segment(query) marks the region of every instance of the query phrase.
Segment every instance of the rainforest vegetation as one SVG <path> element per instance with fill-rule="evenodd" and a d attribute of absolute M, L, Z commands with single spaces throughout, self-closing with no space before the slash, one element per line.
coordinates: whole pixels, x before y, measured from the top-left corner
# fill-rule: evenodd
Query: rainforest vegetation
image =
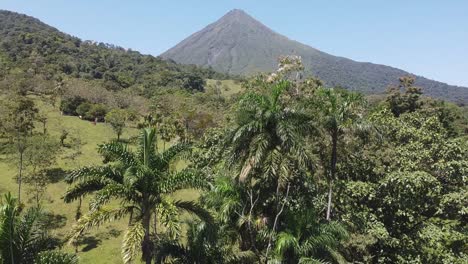
<path fill-rule="evenodd" d="M 80 240 L 88 231 L 113 221 L 124 221 L 126 225 L 121 241 L 121 259 L 126 263 L 142 261 L 148 263 L 465 263 L 467 259 L 467 187 L 468 157 L 466 112 L 452 104 L 423 97 L 421 87 L 415 87 L 412 77 L 401 77 L 399 87 L 390 87 L 384 99 L 369 101 L 360 94 L 336 88 L 323 87 L 321 81 L 313 78 L 302 80 L 297 73 L 303 69 L 299 56 L 281 57 L 278 72 L 245 80 L 238 95 L 225 96 L 219 80 L 203 93 L 204 111 L 181 112 L 200 103 L 196 92 L 171 91 L 158 94 L 147 102 L 150 106 L 145 115 L 125 108 L 111 107 L 108 103 L 86 105 L 86 100 L 75 102 L 62 95 L 59 103 L 50 100 L 53 96 L 22 87 L 38 87 L 31 83 L 4 92 L 1 105 L 2 150 L 18 170 L 10 173 L 17 181 L 17 190 L 4 195 L 0 213 L 0 242 L 2 263 L 74 263 L 78 261 Z M 68 114 L 91 115 L 112 128 L 115 133 L 96 147 L 102 159 L 93 165 L 84 164 L 61 173 L 68 186 L 57 203 L 66 203 L 77 209 L 74 222 L 64 237 L 53 236 L 48 232 L 47 211 L 43 209 L 45 191 L 53 179 L 51 171 L 64 148 L 75 148 L 81 143 L 70 140 L 70 131 L 50 132 L 45 118 L 37 103 L 44 102 Z M 178 199 L 176 192 L 185 189 L 196 190 L 197 195 L 188 200 Z M 130 137 L 121 138 L 124 129 L 140 130 Z M 181 105 L 163 103 L 167 97 L 176 97 Z M 74 122 L 89 122 L 75 117 Z"/>
<path fill-rule="evenodd" d="M 300 56 L 279 57 L 278 71 L 247 78 L 232 77 L 194 66 L 186 66 L 115 47 L 81 41 L 52 29 L 34 28 L 40 22 L 36 21 L 17 31 L 6 30 L 10 24 L 2 23 L 0 27 L 9 36 L 0 40 L 0 195 L 0 263 L 188 263 L 468 263 L 468 113 L 466 108 L 424 96 L 424 87 L 416 86 L 412 77 L 402 75 L 397 86 L 389 87 L 385 95 L 369 96 L 336 87 L 327 87 L 317 78 L 302 78 L 304 69 Z"/>

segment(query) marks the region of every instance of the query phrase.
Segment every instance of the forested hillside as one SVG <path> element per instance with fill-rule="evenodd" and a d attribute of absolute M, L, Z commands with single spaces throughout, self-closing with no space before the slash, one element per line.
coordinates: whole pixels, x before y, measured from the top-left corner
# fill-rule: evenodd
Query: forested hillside
<path fill-rule="evenodd" d="M 134 87 L 145 90 L 163 87 L 168 87 L 203 90 L 204 78 L 218 79 L 227 77 L 212 70 L 193 66 L 187 66 L 178 64 L 148 55 L 143 55 L 138 52 L 107 44 L 90 41 L 83 41 L 78 38 L 65 34 L 50 26 L 43 23 L 37 19 L 28 16 L 7 11 L 0 11 L 0 59 L 1 69 L 0 74 L 4 75 L 16 67 L 26 69 L 28 73 L 40 74 L 49 79 L 59 78 L 62 74 L 67 76 L 89 80 L 99 80 L 107 90 L 120 90 L 125 88 Z"/>

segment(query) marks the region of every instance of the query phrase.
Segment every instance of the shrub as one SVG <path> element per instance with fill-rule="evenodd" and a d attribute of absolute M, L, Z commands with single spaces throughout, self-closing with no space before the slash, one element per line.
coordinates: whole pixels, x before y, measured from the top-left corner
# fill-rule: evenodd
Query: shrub
<path fill-rule="evenodd" d="M 107 108 L 105 105 L 101 104 L 95 104 L 91 106 L 91 108 L 87 112 L 85 116 L 85 118 L 89 120 L 93 120 L 97 118 L 97 120 L 101 122 L 104 121 L 104 118 L 107 112 Z"/>
<path fill-rule="evenodd" d="M 76 114 L 85 118 L 87 118 L 88 113 L 92 107 L 93 105 L 87 102 L 84 102 L 78 106 L 76 110 Z"/>
<path fill-rule="evenodd" d="M 69 115 L 78 115 L 76 111 L 78 107 L 79 106 L 87 101 L 83 98 L 78 96 L 73 96 L 75 97 L 67 98 L 66 98 L 62 100 L 60 105 L 60 109 L 64 114 Z"/>

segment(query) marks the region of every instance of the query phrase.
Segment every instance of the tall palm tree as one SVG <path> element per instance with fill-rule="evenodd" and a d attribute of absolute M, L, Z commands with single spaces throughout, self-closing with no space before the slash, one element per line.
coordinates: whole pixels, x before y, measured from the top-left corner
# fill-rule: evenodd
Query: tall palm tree
<path fill-rule="evenodd" d="M 6 264 L 25 263 L 33 263 L 36 256 L 41 251 L 49 249 L 49 245 L 45 230 L 45 227 L 40 219 L 41 213 L 39 208 L 31 208 L 22 213 L 22 211 L 17 200 L 8 193 L 0 204 L 0 263 Z"/>
<path fill-rule="evenodd" d="M 343 137 L 347 129 L 354 125 L 356 121 L 360 116 L 358 111 L 359 107 L 362 103 L 362 97 L 359 93 L 348 92 L 336 89 L 320 88 L 314 98 L 315 105 L 318 109 L 317 110 L 319 121 L 326 134 L 330 135 L 331 145 L 331 153 L 329 163 L 328 188 L 328 197 L 326 217 L 327 220 L 331 220 L 332 195 L 333 187 L 333 183 L 335 178 L 337 161 L 337 150 L 339 142 Z"/>
<path fill-rule="evenodd" d="M 125 263 L 131 262 L 140 250 L 145 263 L 151 263 L 154 253 L 154 247 L 151 237 L 151 218 L 155 221 L 152 233 L 157 234 L 157 221 L 169 228 L 173 228 L 177 210 L 184 210 L 193 213 L 211 223 L 211 216 L 196 203 L 184 201 L 173 201 L 169 196 L 179 190 L 187 188 L 204 188 L 207 184 L 207 180 L 195 171 L 188 168 L 178 171 L 171 170 L 170 165 L 188 151 L 190 146 L 184 143 L 175 144 L 163 152 L 157 152 L 155 147 L 156 137 L 155 129 L 146 128 L 142 130 L 137 152 L 131 152 L 127 146 L 119 142 L 114 142 L 100 146 L 99 151 L 110 163 L 102 166 L 81 168 L 69 175 L 69 182 L 73 184 L 65 194 L 64 199 L 67 203 L 94 192 L 94 196 L 90 203 L 90 212 L 79 219 L 72 231 L 71 241 L 75 240 L 85 231 L 100 224 L 129 216 L 129 227 L 124 238 L 122 248 L 123 259 Z M 120 207 L 115 209 L 109 209 L 104 206 L 112 200 L 120 200 Z"/>
<path fill-rule="evenodd" d="M 236 115 L 236 126 L 227 140 L 230 147 L 230 156 L 229 160 L 231 165 L 240 165 L 239 181 L 248 186 L 251 200 L 259 201 L 251 204 L 249 212 L 255 212 L 253 207 L 259 204 L 274 203 L 270 208 L 265 207 L 262 213 L 270 220 L 270 232 L 266 254 L 267 259 L 272 245 L 274 235 L 280 222 L 280 218 L 289 195 L 290 182 L 298 170 L 306 170 L 311 168 L 311 160 L 306 150 L 305 140 L 312 128 L 310 117 L 301 109 L 295 108 L 288 99 L 288 89 L 292 88 L 289 81 L 280 80 L 271 84 L 260 84 L 260 89 L 246 94 L 240 101 Z M 253 224 L 253 215 L 249 213 L 247 217 L 248 227 Z M 261 196 L 260 201 L 252 195 L 255 191 Z"/>

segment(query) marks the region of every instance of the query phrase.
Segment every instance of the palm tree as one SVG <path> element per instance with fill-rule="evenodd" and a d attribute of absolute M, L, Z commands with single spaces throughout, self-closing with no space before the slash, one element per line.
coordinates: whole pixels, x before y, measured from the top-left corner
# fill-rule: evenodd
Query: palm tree
<path fill-rule="evenodd" d="M 35 258 L 40 251 L 49 249 L 48 237 L 46 236 L 45 227 L 40 219 L 41 213 L 39 208 L 29 208 L 26 212 L 22 212 L 17 199 L 13 198 L 8 192 L 0 205 L 0 263 L 8 264 L 21 263 L 33 263 Z"/>
<path fill-rule="evenodd" d="M 256 243 L 256 237 L 259 231 L 259 227 L 258 223 L 261 223 L 260 209 L 259 206 L 255 207 L 259 199 L 249 195 L 253 193 L 247 187 L 230 177 L 221 176 L 217 177 L 210 190 L 203 195 L 201 199 L 207 208 L 211 209 L 214 213 L 219 232 L 216 240 L 224 256 L 223 260 L 227 263 L 253 263 L 260 258 Z"/>
<path fill-rule="evenodd" d="M 184 201 L 173 201 L 169 196 L 179 190 L 187 188 L 204 188 L 207 184 L 207 180 L 195 171 L 189 168 L 178 171 L 170 170 L 171 163 L 189 150 L 190 146 L 184 143 L 175 144 L 163 152 L 159 153 L 155 149 L 156 136 L 155 129 L 146 128 L 142 130 L 137 152 L 132 152 L 121 142 L 114 142 L 100 146 L 99 151 L 110 163 L 102 166 L 81 168 L 69 175 L 69 182 L 75 184 L 65 193 L 64 200 L 68 203 L 88 194 L 95 193 L 90 203 L 90 212 L 79 219 L 72 231 L 71 241 L 75 240 L 85 231 L 106 222 L 120 219 L 125 216 L 129 216 L 129 227 L 124 238 L 122 248 L 123 259 L 125 263 L 132 262 L 140 249 L 145 263 L 151 263 L 154 253 L 154 247 L 151 237 L 151 218 L 154 222 L 153 233 L 157 236 L 158 221 L 173 231 L 177 231 L 176 220 L 178 210 L 184 210 L 195 214 L 206 221 L 211 223 L 211 216 L 196 203 Z M 120 201 L 120 207 L 116 209 L 109 209 L 104 206 L 114 199 Z"/>
<path fill-rule="evenodd" d="M 297 171 L 311 168 L 311 160 L 306 150 L 305 140 L 312 128 L 309 116 L 300 109 L 293 108 L 287 97 L 287 92 L 291 87 L 291 82 L 282 80 L 272 84 L 260 85 L 265 90 L 246 93 L 240 101 L 236 117 L 236 126 L 229 138 L 228 142 L 230 146 L 230 164 L 235 165 L 239 164 L 241 168 L 238 178 L 241 183 L 245 182 L 249 189 L 249 193 L 252 198 L 254 192 L 262 193 L 263 199 L 257 203 L 251 203 L 250 213 L 254 211 L 253 207 L 263 203 L 267 200 L 274 201 L 275 205 L 271 208 L 264 210 L 266 217 L 274 220 L 270 221 L 271 227 L 266 254 L 268 258 L 274 235 L 280 222 L 280 218 L 289 195 L 290 181 L 295 175 Z M 249 227 L 253 224 L 252 220 L 253 215 L 249 213 L 247 220 Z M 249 200 L 258 200 L 258 196 Z M 275 195 L 270 200 L 272 191 Z M 266 193 L 270 197 L 265 197 Z"/>
<path fill-rule="evenodd" d="M 335 178 L 337 161 L 337 149 L 339 142 L 343 137 L 345 135 L 346 129 L 354 125 L 359 116 L 358 109 L 362 102 L 362 97 L 360 94 L 334 89 L 320 88 L 314 98 L 315 105 L 318 109 L 319 116 L 319 120 L 326 134 L 330 135 L 331 145 L 331 153 L 329 163 L 328 190 L 328 197 L 326 219 L 331 221 L 332 194 L 333 186 L 333 182 Z"/>
<path fill-rule="evenodd" d="M 311 163 L 304 146 L 305 138 L 312 128 L 309 116 L 304 112 L 298 109 L 294 109 L 287 105 L 282 98 L 290 87 L 290 82 L 286 81 L 281 81 L 267 88 L 267 92 L 251 92 L 246 94 L 240 101 L 236 117 L 236 126 L 230 136 L 228 141 L 231 146 L 231 163 L 236 164 L 241 164 L 242 169 L 239 178 L 242 182 L 249 176 L 253 170 L 261 168 L 265 173 L 265 175 L 272 176 L 278 179 L 285 180 L 290 174 L 290 169 L 286 161 L 292 158 L 296 161 L 303 167 L 308 167 Z"/>
<path fill-rule="evenodd" d="M 286 226 L 284 230 L 278 234 L 276 241 L 275 254 L 276 260 L 281 263 L 328 263 L 328 260 L 339 263 L 346 263 L 346 261 L 337 250 L 340 242 L 348 236 L 346 229 L 338 223 L 334 222 L 320 223 L 313 209 L 308 208 L 298 213 L 287 216 Z"/>

